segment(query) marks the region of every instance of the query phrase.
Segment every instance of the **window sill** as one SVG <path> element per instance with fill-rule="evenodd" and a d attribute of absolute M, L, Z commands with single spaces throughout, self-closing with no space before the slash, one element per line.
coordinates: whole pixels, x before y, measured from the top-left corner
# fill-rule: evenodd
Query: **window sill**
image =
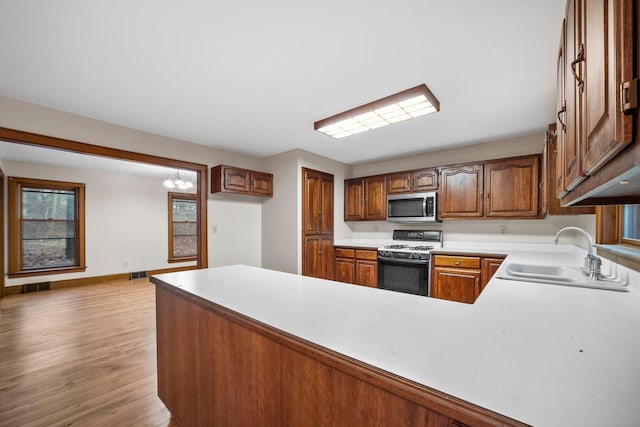
<path fill-rule="evenodd" d="M 190 257 L 188 258 L 180 258 L 168 259 L 167 262 L 170 263 L 177 263 L 184 262 L 197 261 L 197 257 Z"/>
<path fill-rule="evenodd" d="M 603 244 L 595 244 L 598 254 L 612 261 L 637 271 L 640 271 L 640 247 L 626 244 L 613 245 Z"/>
<path fill-rule="evenodd" d="M 16 272 L 9 272 L 8 275 L 9 278 L 14 278 L 35 276 L 55 274 L 60 274 L 78 272 L 82 272 L 86 271 L 86 266 L 72 266 L 70 267 L 63 267 L 44 269 L 32 270 L 28 270 Z"/>

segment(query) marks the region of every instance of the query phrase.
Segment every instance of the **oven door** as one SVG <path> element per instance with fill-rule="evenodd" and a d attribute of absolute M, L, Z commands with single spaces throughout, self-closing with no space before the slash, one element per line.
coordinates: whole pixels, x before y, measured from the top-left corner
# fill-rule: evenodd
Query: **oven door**
<path fill-rule="evenodd" d="M 430 296 L 430 265 L 429 260 L 419 260 L 397 259 L 378 256 L 378 288 L 426 296 Z"/>

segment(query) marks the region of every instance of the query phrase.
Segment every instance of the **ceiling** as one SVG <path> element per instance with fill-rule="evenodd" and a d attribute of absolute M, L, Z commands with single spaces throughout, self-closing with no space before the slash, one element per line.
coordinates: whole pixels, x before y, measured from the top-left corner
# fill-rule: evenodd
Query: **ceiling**
<path fill-rule="evenodd" d="M 555 117 L 555 62 L 565 2 L 561 0 L 408 0 L 402 1 L 326 0 L 320 3 L 291 0 L 259 1 L 255 0 L 209 1 L 199 0 L 19 1 L 0 1 L 0 95 L 27 101 L 125 126 L 209 146 L 264 157 L 298 147 L 351 165 L 543 131 Z M 313 122 L 425 82 L 441 103 L 441 112 L 337 140 L 314 131 Z"/>

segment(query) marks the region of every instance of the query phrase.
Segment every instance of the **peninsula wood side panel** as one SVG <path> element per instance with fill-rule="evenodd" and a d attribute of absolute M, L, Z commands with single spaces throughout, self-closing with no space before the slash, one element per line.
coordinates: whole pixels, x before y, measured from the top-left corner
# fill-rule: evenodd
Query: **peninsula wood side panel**
<path fill-rule="evenodd" d="M 303 340 L 212 303 L 176 289 L 156 280 L 158 383 L 159 396 L 180 426 L 248 425 L 255 426 L 309 426 L 368 425 L 401 427 L 498 426 L 514 426 L 522 424 L 437 391 L 411 382 Z"/>

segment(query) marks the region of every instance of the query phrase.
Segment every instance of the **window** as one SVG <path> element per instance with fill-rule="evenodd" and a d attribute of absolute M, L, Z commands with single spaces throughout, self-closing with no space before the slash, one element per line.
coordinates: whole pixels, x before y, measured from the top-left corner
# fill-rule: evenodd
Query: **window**
<path fill-rule="evenodd" d="M 169 262 L 178 262 L 196 260 L 197 254 L 197 200 L 195 194 L 173 193 L 169 193 L 168 198 L 169 202 L 168 206 L 169 230 Z"/>
<path fill-rule="evenodd" d="M 23 178 L 9 177 L 9 277 L 26 276 L 44 274 L 85 271 L 84 216 L 84 184 Z"/>
<path fill-rule="evenodd" d="M 622 242 L 631 244 L 640 245 L 640 204 L 636 204 L 634 205 L 624 205 L 620 207 L 621 223 L 621 234 Z"/>

